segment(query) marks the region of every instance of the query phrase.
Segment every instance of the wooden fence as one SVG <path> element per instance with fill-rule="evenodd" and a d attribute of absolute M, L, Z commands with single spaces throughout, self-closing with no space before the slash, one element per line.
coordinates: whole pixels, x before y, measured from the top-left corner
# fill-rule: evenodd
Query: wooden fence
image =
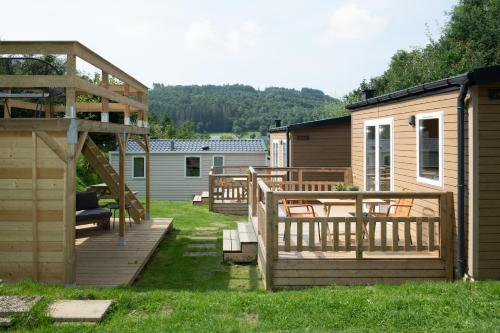
<path fill-rule="evenodd" d="M 250 193 L 249 198 L 250 214 L 257 217 L 257 196 L 258 180 L 263 180 L 269 189 L 273 191 L 333 191 L 336 185 L 340 183 L 352 185 L 352 169 L 349 167 L 302 167 L 289 168 L 253 167 L 249 167 L 249 185 Z M 320 175 L 324 175 L 323 180 L 307 180 L 316 178 Z"/>
<path fill-rule="evenodd" d="M 256 213 L 257 221 L 257 232 L 262 243 L 265 259 L 261 261 L 267 287 L 272 286 L 273 267 L 284 255 L 288 260 L 294 256 L 305 259 L 303 252 L 315 253 L 309 258 L 331 258 L 335 260 L 347 259 L 369 261 L 375 259 L 418 260 L 429 258 L 442 262 L 444 277 L 453 278 L 453 198 L 451 192 L 357 192 L 289 191 L 273 190 L 264 179 L 257 179 Z M 366 213 L 364 200 L 376 199 L 389 201 L 407 198 L 433 200 L 437 201 L 439 208 L 436 216 L 374 217 Z M 348 199 L 354 203 L 352 216 L 304 217 L 288 217 L 283 210 L 282 203 L 284 199 L 295 201 L 311 201 L 322 199 Z M 315 238 L 319 233 L 323 237 Z"/>

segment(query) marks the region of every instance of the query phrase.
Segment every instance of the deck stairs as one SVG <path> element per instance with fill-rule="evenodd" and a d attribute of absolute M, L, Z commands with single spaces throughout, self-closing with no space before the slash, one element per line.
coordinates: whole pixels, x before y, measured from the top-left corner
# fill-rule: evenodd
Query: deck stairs
<path fill-rule="evenodd" d="M 258 242 L 256 234 L 252 223 L 246 222 L 238 222 L 238 226 L 237 230 L 223 230 L 223 260 L 228 262 L 239 263 L 253 263 L 257 261 Z"/>
<path fill-rule="evenodd" d="M 111 165 L 106 157 L 101 151 L 96 144 L 92 141 L 90 137 L 87 137 L 82 152 L 89 163 L 99 176 L 103 182 L 107 184 L 113 197 L 117 200 L 119 197 L 119 176 L 118 174 Z M 139 200 L 125 183 L 125 202 L 131 206 L 129 210 L 131 217 L 135 223 L 142 223 L 145 219 L 145 209 Z"/>
<path fill-rule="evenodd" d="M 208 191 L 203 191 L 205 192 L 195 194 L 192 201 L 193 205 L 199 205 L 208 204 L 209 198 Z"/>

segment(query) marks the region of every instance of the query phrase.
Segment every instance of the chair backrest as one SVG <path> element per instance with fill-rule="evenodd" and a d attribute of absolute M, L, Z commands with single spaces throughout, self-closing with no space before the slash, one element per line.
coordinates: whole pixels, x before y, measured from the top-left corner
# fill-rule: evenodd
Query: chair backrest
<path fill-rule="evenodd" d="M 403 199 L 398 199 L 397 203 L 396 204 L 395 210 L 393 215 L 399 217 L 406 217 L 410 216 L 410 213 L 413 205 L 414 199 L 412 198 L 405 198 Z"/>
<path fill-rule="evenodd" d="M 89 191 L 87 192 L 77 192 L 76 195 L 76 209 L 77 211 L 89 209 L 99 208 L 97 193 L 93 191 Z"/>
<path fill-rule="evenodd" d="M 289 201 L 285 198 L 283 200 L 283 206 L 284 206 L 287 217 L 291 217 L 291 214 L 289 205 Z"/>

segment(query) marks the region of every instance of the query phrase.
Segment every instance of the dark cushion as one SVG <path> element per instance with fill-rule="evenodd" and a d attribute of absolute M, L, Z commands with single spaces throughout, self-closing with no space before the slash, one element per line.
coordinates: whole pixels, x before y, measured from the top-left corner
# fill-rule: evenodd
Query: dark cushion
<path fill-rule="evenodd" d="M 97 196 L 96 192 L 92 191 L 87 191 L 89 192 L 77 192 L 76 195 L 76 209 L 77 211 L 89 209 L 99 208 Z"/>
<path fill-rule="evenodd" d="M 98 220 L 109 219 L 111 216 L 111 212 L 108 210 L 101 208 L 97 208 L 93 209 L 81 210 L 76 211 L 76 222 L 88 221 L 93 220 Z"/>

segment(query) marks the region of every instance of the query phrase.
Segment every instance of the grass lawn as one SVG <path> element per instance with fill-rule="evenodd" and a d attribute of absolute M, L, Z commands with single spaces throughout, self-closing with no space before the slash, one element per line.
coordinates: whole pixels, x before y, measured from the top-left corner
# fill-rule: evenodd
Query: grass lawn
<path fill-rule="evenodd" d="M 387 286 L 383 285 L 352 287 L 334 286 L 326 288 L 313 288 L 297 291 L 267 292 L 262 289 L 258 270 L 253 266 L 236 266 L 221 264 L 220 257 L 183 257 L 189 241 L 186 237 L 195 232 L 194 227 L 213 227 L 215 222 L 221 231 L 225 226 L 233 228 L 240 217 L 208 213 L 206 206 L 193 206 L 188 202 L 153 202 L 152 207 L 155 216 L 174 217 L 174 230 L 161 244 L 156 254 L 134 286 L 105 289 L 83 289 L 48 286 L 27 282 L 0 285 L 0 295 L 43 295 L 44 299 L 30 314 L 15 318 L 14 331 L 58 332 L 287 332 L 330 332 L 334 331 L 361 332 L 365 331 L 394 332 L 408 331 L 417 332 L 469 331 L 480 332 L 500 331 L 500 282 L 452 283 L 410 283 L 398 286 Z M 76 299 L 113 299 L 115 303 L 111 311 L 104 321 L 96 325 L 82 324 L 55 325 L 44 315 L 48 301 L 65 298 Z M 222 232 L 218 232 L 217 250 L 220 254 Z"/>

